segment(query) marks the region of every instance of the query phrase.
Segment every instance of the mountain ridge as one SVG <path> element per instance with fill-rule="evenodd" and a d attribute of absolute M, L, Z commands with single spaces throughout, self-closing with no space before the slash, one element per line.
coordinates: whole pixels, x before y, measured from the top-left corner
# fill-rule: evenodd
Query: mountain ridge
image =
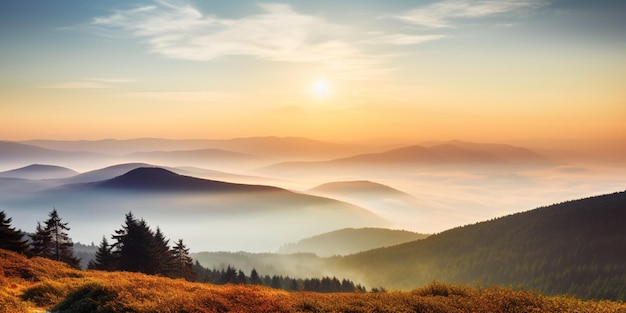
<path fill-rule="evenodd" d="M 626 191 L 568 201 L 502 217 L 492 220 L 455 228 L 430 236 L 425 239 L 390 247 L 372 250 L 332 260 L 341 270 L 368 277 L 370 284 L 406 289 L 426 284 L 434 279 L 439 281 L 470 284 L 474 283 L 521 286 L 547 294 L 570 293 L 586 298 L 626 299 L 626 293 L 617 287 L 626 280 L 626 229 L 622 226 L 626 216 Z"/>

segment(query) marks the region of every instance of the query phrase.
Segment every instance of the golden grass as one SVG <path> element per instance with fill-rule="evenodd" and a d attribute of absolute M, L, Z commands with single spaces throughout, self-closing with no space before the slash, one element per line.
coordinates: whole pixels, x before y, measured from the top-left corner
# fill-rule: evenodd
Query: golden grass
<path fill-rule="evenodd" d="M 325 294 L 306 292 L 290 292 L 257 286 L 233 285 L 220 286 L 190 282 L 135 273 L 90 271 L 78 271 L 56 262 L 39 258 L 28 259 L 20 255 L 0 250 L 0 312 L 15 313 L 32 312 L 36 309 L 53 309 L 59 312 L 281 312 L 503 312 L 603 312 L 626 313 L 626 303 L 603 301 L 586 301 L 565 297 L 547 297 L 527 291 L 516 291 L 501 287 L 473 288 L 434 283 L 423 288 L 408 292 L 366 293 L 345 293 Z"/>

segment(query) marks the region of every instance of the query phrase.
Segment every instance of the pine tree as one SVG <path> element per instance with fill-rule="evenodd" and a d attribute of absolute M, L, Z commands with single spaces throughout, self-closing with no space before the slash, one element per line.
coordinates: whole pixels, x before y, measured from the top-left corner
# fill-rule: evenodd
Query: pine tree
<path fill-rule="evenodd" d="M 257 271 L 253 268 L 250 275 L 250 284 L 257 285 L 262 285 L 262 281 Z"/>
<path fill-rule="evenodd" d="M 196 275 L 193 269 L 193 261 L 191 257 L 189 257 L 189 249 L 184 244 L 182 239 L 179 239 L 174 246 L 171 251 L 173 256 L 176 267 L 175 277 L 184 278 L 188 280 L 195 280 Z"/>
<path fill-rule="evenodd" d="M 34 255 L 48 258 L 58 261 L 64 262 L 76 268 L 80 268 L 80 260 L 74 256 L 72 251 L 73 243 L 67 232 L 70 228 L 66 225 L 69 223 L 63 223 L 55 208 L 53 211 L 49 213 L 49 218 L 44 222 L 45 226 L 43 227 L 38 221 L 35 234 L 31 236 L 32 242 L 32 252 Z"/>
<path fill-rule="evenodd" d="M 156 274 L 157 270 L 155 265 L 156 263 L 153 253 L 154 239 L 154 235 L 144 220 L 137 220 L 130 211 L 126 216 L 125 224 L 120 230 L 116 230 L 113 239 L 117 241 L 113 245 L 113 253 L 117 261 L 118 266 L 118 270 L 134 272 L 140 272 L 148 274 Z"/>
<path fill-rule="evenodd" d="M 51 238 L 49 234 L 41 224 L 40 222 L 37 222 L 35 233 L 30 235 L 31 241 L 30 254 L 33 256 L 38 256 L 47 258 L 51 258 L 51 252 L 49 251 L 51 246 Z"/>
<path fill-rule="evenodd" d="M 236 279 L 236 284 L 247 284 L 248 279 L 247 278 L 242 270 L 239 270 Z"/>
<path fill-rule="evenodd" d="M 4 211 L 0 211 L 0 249 L 4 249 L 13 251 L 24 254 L 28 253 L 28 247 L 27 242 L 24 238 L 24 234 L 21 230 L 17 230 L 13 227 L 11 227 L 12 218 L 7 218 L 7 217 Z"/>
<path fill-rule="evenodd" d="M 220 284 L 224 284 L 235 283 L 237 275 L 237 270 L 229 265 L 228 264 L 227 268 L 222 275 L 219 282 Z"/>
<path fill-rule="evenodd" d="M 117 267 L 114 256 L 112 252 L 112 247 L 108 243 L 108 242 L 104 236 L 95 254 L 95 260 L 90 261 L 88 267 L 90 269 L 95 269 L 99 270 L 112 271 L 116 269 Z"/>
<path fill-rule="evenodd" d="M 169 244 L 169 240 L 165 238 L 165 237 L 158 226 L 154 234 L 151 249 L 151 254 L 153 255 L 154 265 L 154 269 L 155 273 L 167 276 L 175 275 L 174 274 L 177 270 L 177 266 L 176 261 L 173 254 L 168 245 Z"/>

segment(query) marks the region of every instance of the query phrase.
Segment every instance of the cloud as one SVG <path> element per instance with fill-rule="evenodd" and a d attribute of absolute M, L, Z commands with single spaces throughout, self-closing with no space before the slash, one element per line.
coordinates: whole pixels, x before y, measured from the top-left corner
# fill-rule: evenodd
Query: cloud
<path fill-rule="evenodd" d="M 134 92 L 124 93 L 123 95 L 134 98 L 148 99 L 153 101 L 176 102 L 192 102 L 215 103 L 220 103 L 231 102 L 239 99 L 241 97 L 232 93 L 213 91 L 186 91 L 182 92 Z"/>
<path fill-rule="evenodd" d="M 40 86 L 40 88 L 63 89 L 96 89 L 113 88 L 115 84 L 127 83 L 135 81 L 134 79 L 116 78 L 92 78 L 86 79 L 72 81 L 68 81 Z"/>
<path fill-rule="evenodd" d="M 340 73 L 344 78 L 358 77 L 360 73 L 384 72 L 371 67 L 384 63 L 384 57 L 365 53 L 345 38 L 350 32 L 349 28 L 333 24 L 320 17 L 299 13 L 288 4 L 257 4 L 261 12 L 236 19 L 228 19 L 204 14 L 190 4 L 174 4 L 166 2 L 156 2 L 155 5 L 146 6 L 124 11 L 117 11 L 108 16 L 97 17 L 92 20 L 92 25 L 120 29 L 146 40 L 153 52 L 175 59 L 202 61 L 209 61 L 226 56 L 238 55 L 273 61 L 318 63 Z"/>
<path fill-rule="evenodd" d="M 403 45 L 412 45 L 421 44 L 430 41 L 439 40 L 448 37 L 448 35 L 436 34 L 420 35 L 398 34 L 388 34 L 381 33 L 377 34 L 372 34 L 372 37 L 363 43 L 380 44 Z"/>
<path fill-rule="evenodd" d="M 546 5 L 546 0 L 446 0 L 415 9 L 393 17 L 409 23 L 430 28 L 454 28 L 458 26 L 454 22 L 461 19 L 471 19 L 492 17 L 510 14 L 517 14 L 530 11 L 535 10 Z"/>

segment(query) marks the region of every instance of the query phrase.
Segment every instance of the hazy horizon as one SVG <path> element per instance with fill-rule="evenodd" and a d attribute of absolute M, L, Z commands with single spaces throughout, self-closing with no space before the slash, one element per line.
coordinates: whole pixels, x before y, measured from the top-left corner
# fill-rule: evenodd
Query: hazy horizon
<path fill-rule="evenodd" d="M 165 167 L 179 174 L 227 182 L 269 185 L 290 190 L 302 205 L 292 208 L 303 214 L 320 209 L 315 202 L 301 194 L 324 183 L 365 180 L 391 187 L 414 197 L 371 198 L 367 191 L 332 194 L 349 204 L 339 206 L 374 215 L 396 227 L 422 232 L 435 232 L 567 200 L 626 189 L 626 79 L 626 2 L 607 0 L 499 0 L 277 1 L 117 0 L 102 2 L 73 0 L 53 1 L 0 1 L 0 141 L 5 148 L 18 141 L 31 147 L 0 149 L 0 173 L 35 163 L 64 166 L 81 173 L 136 162 Z M 100 202 L 92 206 L 81 192 L 68 195 L 57 192 L 70 180 L 55 179 L 23 180 L 8 178 L 0 179 L 0 210 L 43 218 L 53 206 L 68 209 L 72 229 L 96 242 L 117 226 L 74 225 L 107 205 Z M 111 198 L 117 214 L 110 219 L 121 223 L 124 211 L 146 209 L 149 223 L 180 221 L 162 226 L 169 236 L 179 236 L 169 229 L 178 229 L 194 251 L 212 249 L 181 221 L 199 222 L 191 216 L 170 211 L 201 211 L 209 222 L 219 204 L 211 199 L 175 197 L 156 203 L 135 195 L 133 199 Z M 276 232 L 270 239 L 260 236 L 262 228 L 240 236 L 233 249 L 267 250 L 332 227 L 297 229 L 286 216 L 277 214 Z M 105 181 L 125 173 L 119 169 L 91 175 Z M 288 208 L 290 201 L 273 199 L 268 211 Z M 344 215 L 333 228 L 352 222 Z M 242 197 L 227 200 L 247 208 Z M 264 240 L 262 247 L 245 241 Z M 271 215 L 258 219 L 270 223 Z"/>
<path fill-rule="evenodd" d="M 346 1 L 232 2 L 214 1 L 112 1 L 105 3 L 63 1 L 51 3 L 26 0 L 0 3 L 0 65 L 0 102 L 3 118 L 1 135 L 2 140 L 131 138 L 148 137 L 187 138 L 226 138 L 273 135 L 306 137 L 343 142 L 383 138 L 418 141 L 457 139 L 478 142 L 508 142 L 525 140 L 606 141 L 617 142 L 626 138 L 626 99 L 622 88 L 626 62 L 626 42 L 623 37 L 625 6 L 619 1 L 543 0 L 505 1 L 470 0 L 388 1 Z"/>

